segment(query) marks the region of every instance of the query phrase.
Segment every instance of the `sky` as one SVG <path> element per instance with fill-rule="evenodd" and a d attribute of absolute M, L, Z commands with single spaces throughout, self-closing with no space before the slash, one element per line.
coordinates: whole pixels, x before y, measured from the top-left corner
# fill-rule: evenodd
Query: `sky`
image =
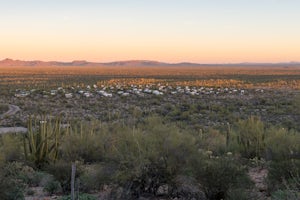
<path fill-rule="evenodd" d="M 125 60 L 154 60 L 174 63 L 179 62 L 221 63 L 258 62 L 281 62 L 300 61 L 300 0 L 294 0 L 25 0 L 0 0 L 0 59 L 8 58 L 26 60 L 62 61 L 83 60 L 102 62 Z"/>

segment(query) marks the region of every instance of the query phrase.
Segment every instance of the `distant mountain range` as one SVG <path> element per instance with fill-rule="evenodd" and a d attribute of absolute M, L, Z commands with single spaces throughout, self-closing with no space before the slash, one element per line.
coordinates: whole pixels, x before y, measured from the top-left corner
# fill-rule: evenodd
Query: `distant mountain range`
<path fill-rule="evenodd" d="M 137 60 L 121 61 L 101 63 L 99 62 L 90 62 L 83 60 L 77 60 L 70 62 L 48 61 L 38 61 L 40 60 L 30 61 L 15 60 L 7 58 L 1 61 L 0 62 L 0 66 L 32 66 L 36 67 L 51 66 L 122 66 L 126 67 L 135 66 L 139 67 L 158 66 L 173 66 L 177 67 L 196 66 L 280 66 L 284 67 L 295 66 L 300 66 L 300 62 L 272 63 L 252 63 L 248 62 L 242 63 L 235 63 L 213 64 L 204 64 L 184 62 L 180 63 L 168 63 L 155 61 L 143 60 Z"/>

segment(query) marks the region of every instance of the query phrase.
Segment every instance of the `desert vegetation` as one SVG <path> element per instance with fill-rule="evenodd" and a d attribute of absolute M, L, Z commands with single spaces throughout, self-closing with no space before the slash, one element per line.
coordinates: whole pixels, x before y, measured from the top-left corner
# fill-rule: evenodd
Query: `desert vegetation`
<path fill-rule="evenodd" d="M 299 69 L 278 67 L 273 70 L 262 68 L 195 68 L 189 67 L 181 71 L 176 68 L 144 68 L 140 70 L 136 67 L 85 68 L 69 67 L 21 68 L 13 67 L 14 70 L 2 70 L 0 82 L 1 91 L 0 108 L 1 114 L 8 110 L 8 104 L 19 106 L 21 110 L 15 114 L 2 117 L 0 125 L 4 127 L 20 126 L 28 129 L 26 133 L 0 134 L 0 199 L 15 199 L 46 198 L 52 195 L 59 199 L 70 199 L 71 187 L 71 166 L 76 165 L 75 192 L 81 199 L 210 199 L 299 199 L 300 187 L 300 121 Z"/>
<path fill-rule="evenodd" d="M 4 112 L 8 111 L 8 106 L 4 104 L 0 104 L 0 113 L 6 113 Z"/>

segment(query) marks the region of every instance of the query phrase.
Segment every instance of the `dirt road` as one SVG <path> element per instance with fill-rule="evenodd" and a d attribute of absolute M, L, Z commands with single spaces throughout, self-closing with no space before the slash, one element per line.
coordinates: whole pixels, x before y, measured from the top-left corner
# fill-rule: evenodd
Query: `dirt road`
<path fill-rule="evenodd" d="M 0 136 L 1 134 L 14 133 L 25 133 L 27 132 L 27 128 L 23 127 L 0 127 Z M 0 119 L 1 119 L 7 116 L 11 116 L 16 114 L 16 113 L 20 111 L 20 108 L 18 106 L 14 105 L 8 105 L 9 109 L 8 111 L 0 115 Z"/>
<path fill-rule="evenodd" d="M 1 134 L 14 133 L 25 133 L 27 132 L 27 128 L 23 127 L 0 127 L 0 136 Z"/>
<path fill-rule="evenodd" d="M 20 111 L 20 108 L 18 106 L 14 105 L 8 105 L 9 109 L 8 111 L 2 114 L 0 114 L 0 119 L 6 116 L 11 116 L 15 114 L 19 111 Z"/>

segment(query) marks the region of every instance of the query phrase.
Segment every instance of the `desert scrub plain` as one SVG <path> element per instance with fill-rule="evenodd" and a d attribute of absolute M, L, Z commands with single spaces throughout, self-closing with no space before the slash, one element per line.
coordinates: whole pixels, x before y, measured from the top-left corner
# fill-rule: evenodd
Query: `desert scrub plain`
<path fill-rule="evenodd" d="M 17 114 L 1 117 L 0 127 L 27 127 L 27 134 L 13 133 L 0 136 L 0 199 L 68 199 L 71 189 L 71 165 L 75 163 L 77 168 L 75 190 L 80 199 L 227 199 L 299 199 L 300 185 L 300 95 L 300 69 L 296 67 L 245 68 L 241 67 L 188 67 L 183 69 L 174 67 L 144 67 L 48 67 L 2 67 L 0 78 L 0 110 L 5 113 L 9 104 L 19 106 L 21 110 Z"/>

